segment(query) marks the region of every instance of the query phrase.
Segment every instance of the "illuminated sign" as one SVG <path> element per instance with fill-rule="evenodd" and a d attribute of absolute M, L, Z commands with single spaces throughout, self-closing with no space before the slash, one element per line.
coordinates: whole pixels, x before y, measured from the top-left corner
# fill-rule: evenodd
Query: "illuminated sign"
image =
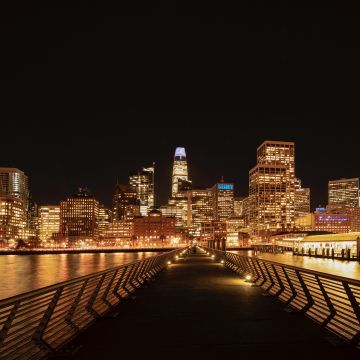
<path fill-rule="evenodd" d="M 228 184 L 220 183 L 222 184 L 218 184 L 218 190 L 233 190 L 233 184 Z"/>
<path fill-rule="evenodd" d="M 177 147 L 175 151 L 175 157 L 186 157 L 186 155 L 185 148 L 181 147 Z"/>

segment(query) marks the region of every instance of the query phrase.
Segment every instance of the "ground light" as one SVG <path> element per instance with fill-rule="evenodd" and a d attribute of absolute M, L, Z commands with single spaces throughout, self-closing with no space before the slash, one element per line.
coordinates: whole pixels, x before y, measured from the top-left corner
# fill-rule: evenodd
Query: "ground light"
<path fill-rule="evenodd" d="M 246 275 L 245 280 L 248 282 L 250 282 L 252 278 L 252 276 L 250 275 Z"/>
<path fill-rule="evenodd" d="M 214 260 L 215 256 L 216 255 L 211 255 L 211 259 L 212 257 Z"/>
<path fill-rule="evenodd" d="M 166 263 L 169 265 L 171 265 L 171 261 L 170 260 Z"/>
<path fill-rule="evenodd" d="M 221 264 L 224 264 L 224 260 L 221 260 Z"/>

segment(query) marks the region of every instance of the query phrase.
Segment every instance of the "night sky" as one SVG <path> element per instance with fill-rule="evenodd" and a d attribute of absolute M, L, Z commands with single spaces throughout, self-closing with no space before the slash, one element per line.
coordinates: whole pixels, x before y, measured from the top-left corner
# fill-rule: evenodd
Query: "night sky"
<path fill-rule="evenodd" d="M 36 8 L 24 7 L 1 12 L 1 87 L 3 91 L 0 101 L 0 166 L 18 167 L 28 175 L 32 194 L 37 204 L 56 203 L 67 195 L 74 193 L 78 185 L 88 185 L 99 200 L 109 206 L 116 181 L 127 182 L 128 172 L 156 162 L 156 178 L 157 206 L 165 202 L 170 191 L 170 179 L 173 153 L 176 146 L 186 146 L 191 178 L 196 186 L 212 186 L 223 174 L 225 181 L 235 182 L 237 195 L 247 195 L 249 170 L 256 164 L 256 149 L 264 139 L 296 141 L 296 173 L 306 187 L 311 187 L 312 208 L 327 201 L 327 180 L 360 176 L 359 161 L 359 135 L 352 123 L 359 122 L 360 54 L 359 47 L 360 19 L 356 14 L 343 16 L 334 8 L 285 8 L 284 3 L 278 2 L 277 7 L 265 8 L 262 1 L 244 2 L 236 8 L 217 2 L 205 2 L 196 8 L 193 2 L 148 2 L 120 7 L 94 7 L 84 2 L 76 8 Z"/>

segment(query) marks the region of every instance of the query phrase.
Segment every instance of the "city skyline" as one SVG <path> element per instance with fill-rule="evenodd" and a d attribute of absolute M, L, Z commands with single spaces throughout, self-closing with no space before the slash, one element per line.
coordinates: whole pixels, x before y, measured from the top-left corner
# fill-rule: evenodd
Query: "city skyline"
<path fill-rule="evenodd" d="M 89 169 L 80 175 L 78 170 L 74 172 L 74 176 L 59 174 L 62 182 L 56 177 L 53 182 L 48 178 L 45 184 L 38 180 L 43 174 L 34 171 L 31 166 L 16 167 L 26 173 L 29 179 L 29 188 L 35 202 L 41 205 L 50 205 L 56 203 L 75 192 L 78 186 L 88 186 L 99 201 L 110 208 L 116 181 L 127 183 L 129 174 L 134 170 L 154 161 L 156 162 L 155 180 L 156 206 L 166 204 L 168 197 L 171 193 L 172 154 L 178 145 L 185 145 L 181 143 L 176 145 L 167 152 L 163 152 L 161 157 L 147 161 L 141 161 L 141 154 L 137 154 L 139 158 L 131 157 L 136 165 L 126 169 L 122 166 L 120 171 L 115 175 L 113 167 L 109 173 L 103 173 L 99 182 L 89 174 Z M 184 146 L 187 152 L 188 158 L 189 177 L 193 180 L 193 187 L 198 188 L 206 188 L 219 181 L 222 175 L 225 181 L 234 183 L 234 188 L 236 196 L 248 196 L 248 172 L 255 161 L 254 151 L 262 142 L 262 141 L 254 148 L 246 148 L 241 157 L 233 153 L 226 154 L 225 152 L 216 156 L 205 155 L 211 153 L 211 149 L 207 148 L 204 154 L 196 145 L 194 149 Z M 325 206 L 327 202 L 327 185 L 329 180 L 338 180 L 342 178 L 348 178 L 357 177 L 355 162 L 350 163 L 354 166 L 351 172 L 347 162 L 340 164 L 346 171 L 336 171 L 331 167 L 320 166 L 322 177 L 314 179 L 313 173 L 317 173 L 320 168 L 316 167 L 309 172 L 305 171 L 303 162 L 311 162 L 312 157 L 308 159 L 304 158 L 308 153 L 304 144 L 295 143 L 297 147 L 296 151 L 297 161 L 297 176 L 301 177 L 303 186 L 311 188 L 311 209 L 313 210 L 319 205 Z M 229 163 L 232 159 L 235 163 L 238 157 L 239 164 L 232 167 Z M 248 169 L 244 168 L 247 163 L 252 164 Z M 151 158 L 151 153 L 147 152 L 147 158 Z M 214 169 L 220 169 L 219 173 L 215 173 Z M 326 157 L 321 163 L 326 164 Z M 212 168 L 205 169 L 205 164 Z M 66 174 L 66 163 L 63 168 Z M 211 167 L 208 160 L 212 160 Z M 112 173 L 116 176 L 112 180 Z M 160 152 L 155 147 L 156 153 Z M 71 161 L 68 168 L 72 167 Z M 242 161 L 245 166 L 240 166 Z"/>

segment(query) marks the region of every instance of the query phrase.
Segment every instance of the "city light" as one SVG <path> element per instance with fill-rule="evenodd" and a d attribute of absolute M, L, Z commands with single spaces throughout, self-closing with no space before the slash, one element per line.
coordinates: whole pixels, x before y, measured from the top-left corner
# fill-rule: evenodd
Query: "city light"
<path fill-rule="evenodd" d="M 245 279 L 248 281 L 250 281 L 252 278 L 252 276 L 250 275 L 246 275 Z"/>

